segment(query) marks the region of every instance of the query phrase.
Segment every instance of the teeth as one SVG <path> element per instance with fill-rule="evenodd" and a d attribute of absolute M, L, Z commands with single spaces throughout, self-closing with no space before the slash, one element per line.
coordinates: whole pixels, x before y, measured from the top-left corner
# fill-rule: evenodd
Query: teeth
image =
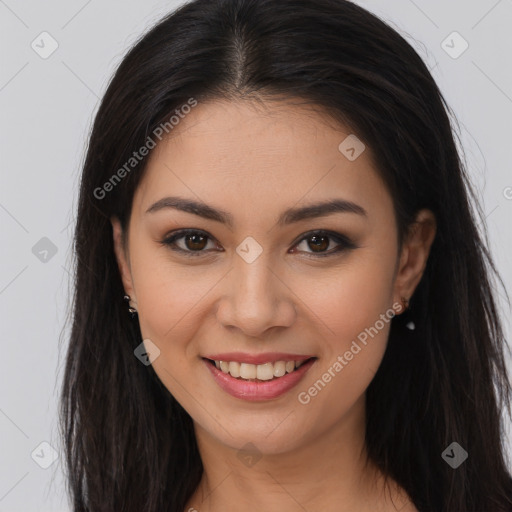
<path fill-rule="evenodd" d="M 240 377 L 240 363 L 236 362 L 229 362 L 229 373 L 234 377 Z"/>
<path fill-rule="evenodd" d="M 283 361 L 278 361 L 274 363 L 273 368 L 273 373 L 275 377 L 281 377 L 285 375 L 286 373 L 286 367 L 285 369 L 286 363 Z"/>
<path fill-rule="evenodd" d="M 257 371 L 256 374 L 257 379 L 262 380 L 270 380 L 274 378 L 273 371 L 273 363 L 266 363 L 264 364 L 255 366 Z"/>
<path fill-rule="evenodd" d="M 258 379 L 263 381 L 281 377 L 288 373 L 290 373 L 301 366 L 305 361 L 278 361 L 274 363 L 270 362 L 258 365 L 245 363 L 241 363 L 234 361 L 227 362 L 225 361 L 215 361 L 215 366 L 223 372 L 228 373 L 233 377 L 248 380 Z"/>
<path fill-rule="evenodd" d="M 256 365 L 251 364 L 241 363 L 240 366 L 240 377 L 244 379 L 255 379 L 257 374 L 257 370 Z"/>

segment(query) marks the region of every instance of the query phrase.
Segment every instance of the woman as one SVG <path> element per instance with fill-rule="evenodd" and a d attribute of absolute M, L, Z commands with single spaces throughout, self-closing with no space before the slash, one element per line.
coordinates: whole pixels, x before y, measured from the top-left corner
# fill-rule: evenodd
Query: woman
<path fill-rule="evenodd" d="M 73 324 L 64 379 L 61 415 L 74 511 L 155 511 L 282 510 L 497 512 L 512 510 L 512 482 L 505 460 L 499 410 L 509 406 L 510 390 L 503 356 L 505 344 L 492 287 L 493 262 L 479 234 L 471 208 L 472 192 L 456 149 L 445 102 L 422 60 L 399 34 L 363 8 L 342 0 L 193 0 L 162 20 L 130 50 L 111 81 L 95 119 L 82 176 L 75 242 L 77 260 Z"/>

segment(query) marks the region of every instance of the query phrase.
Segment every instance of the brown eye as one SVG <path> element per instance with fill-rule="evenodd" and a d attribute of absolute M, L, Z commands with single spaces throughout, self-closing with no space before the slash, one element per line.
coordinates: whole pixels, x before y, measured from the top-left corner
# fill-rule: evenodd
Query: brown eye
<path fill-rule="evenodd" d="M 199 256 L 209 251 L 205 250 L 210 240 L 212 238 L 205 233 L 197 230 L 181 230 L 164 239 L 161 243 L 164 245 L 169 246 L 172 250 L 183 253 L 183 254 L 193 256 Z"/>
<path fill-rule="evenodd" d="M 306 234 L 295 247 L 305 244 L 307 250 L 297 251 L 311 256 L 318 257 L 330 256 L 345 250 L 353 249 L 357 247 L 350 239 L 343 235 L 326 231 L 317 231 Z M 213 244 L 213 239 L 207 233 L 197 230 L 187 229 L 189 230 L 180 230 L 172 234 L 161 242 L 162 245 L 169 246 L 172 250 L 183 254 L 187 256 L 199 256 L 204 255 L 210 252 L 207 248 L 209 240 L 213 245 L 213 249 L 223 251 Z M 328 249 L 334 241 L 334 248 Z"/>
<path fill-rule="evenodd" d="M 191 250 L 203 250 L 206 244 L 207 237 L 203 235 L 199 234 L 190 234 L 184 236 L 184 242 L 187 248 Z"/>
<path fill-rule="evenodd" d="M 349 239 L 345 236 L 337 233 L 333 233 L 326 231 L 317 231 L 306 234 L 295 247 L 300 247 L 301 243 L 306 250 L 301 250 L 298 252 L 303 252 L 311 256 L 316 256 L 320 257 L 333 255 L 342 251 L 356 248 L 356 245 Z M 334 242 L 334 248 L 328 250 L 332 242 Z"/>
<path fill-rule="evenodd" d="M 310 243 L 309 241 L 308 245 L 313 251 L 314 252 L 322 252 L 328 248 L 329 246 L 329 237 L 327 236 L 322 236 L 314 235 L 310 237 L 309 236 Z"/>

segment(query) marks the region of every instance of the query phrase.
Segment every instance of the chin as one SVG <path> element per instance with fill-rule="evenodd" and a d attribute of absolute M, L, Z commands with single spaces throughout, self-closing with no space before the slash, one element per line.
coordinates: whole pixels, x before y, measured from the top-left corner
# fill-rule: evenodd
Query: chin
<path fill-rule="evenodd" d="M 307 437 L 306 426 L 306 418 L 299 419 L 294 413 L 268 413 L 262 414 L 259 418 L 254 415 L 240 414 L 237 419 L 230 422 L 208 422 L 202 425 L 195 423 L 197 432 L 198 428 L 219 443 L 236 450 L 253 450 L 262 455 L 276 455 L 295 450 L 302 444 L 306 442 Z"/>

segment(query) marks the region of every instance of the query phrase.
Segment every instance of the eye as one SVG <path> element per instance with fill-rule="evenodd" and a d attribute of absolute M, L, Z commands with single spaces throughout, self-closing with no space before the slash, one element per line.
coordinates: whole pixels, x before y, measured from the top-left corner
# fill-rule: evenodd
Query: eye
<path fill-rule="evenodd" d="M 204 232 L 199 230 L 187 229 L 189 230 L 180 230 L 165 239 L 161 242 L 163 245 L 170 246 L 172 250 L 186 254 L 188 256 L 198 256 L 205 252 L 203 249 L 205 249 L 207 245 L 207 241 L 212 238 Z M 178 245 L 176 241 L 183 239 L 183 243 L 182 246 Z"/>
<path fill-rule="evenodd" d="M 323 257 L 333 255 L 342 251 L 356 248 L 356 245 L 347 237 L 341 234 L 324 230 L 318 230 L 307 233 L 294 246 L 294 248 L 299 247 L 303 242 L 306 247 L 312 248 L 311 252 L 304 250 L 299 251 L 314 257 Z M 180 252 L 187 256 L 200 256 L 204 254 L 208 245 L 208 242 L 213 240 L 207 233 L 200 230 L 190 229 L 179 230 L 163 240 L 161 244 L 168 246 L 174 251 Z M 333 241 L 337 247 L 329 249 Z M 180 241 L 181 245 L 177 242 Z"/>
<path fill-rule="evenodd" d="M 341 234 L 323 230 L 308 232 L 294 247 L 299 247 L 304 242 L 305 247 L 311 248 L 312 252 L 304 251 L 299 251 L 314 256 L 323 257 L 333 255 L 344 250 L 356 248 L 356 245 L 349 239 L 345 236 Z M 333 240 L 337 246 L 333 249 L 327 251 L 331 244 Z"/>

